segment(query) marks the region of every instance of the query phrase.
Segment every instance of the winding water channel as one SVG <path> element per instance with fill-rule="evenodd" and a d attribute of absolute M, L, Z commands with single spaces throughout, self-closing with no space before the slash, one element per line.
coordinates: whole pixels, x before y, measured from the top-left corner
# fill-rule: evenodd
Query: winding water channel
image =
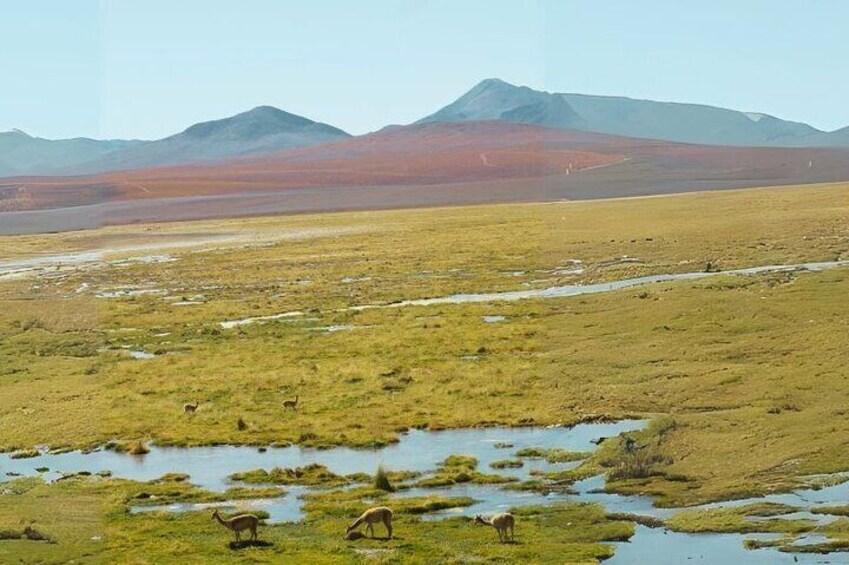
<path fill-rule="evenodd" d="M 527 428 L 483 428 L 437 431 L 412 430 L 402 435 L 399 442 L 379 449 L 338 448 L 321 450 L 301 447 L 269 448 L 263 452 L 254 447 L 228 446 L 182 448 L 154 447 L 145 456 L 133 456 L 106 450 L 53 454 L 45 453 L 33 458 L 13 459 L 10 454 L 0 454 L 0 472 L 30 476 L 41 475 L 47 480 L 54 480 L 66 473 L 110 471 L 114 477 L 145 481 L 156 479 L 167 473 L 187 473 L 195 485 L 220 493 L 235 484 L 227 480 L 230 474 L 259 468 L 294 467 L 315 463 L 322 464 L 335 474 L 373 473 L 380 463 L 390 470 L 405 470 L 432 473 L 440 462 L 452 454 L 472 455 L 478 459 L 480 472 L 516 477 L 521 480 L 529 479 L 533 470 L 547 471 L 569 469 L 580 462 L 549 463 L 543 459 L 525 459 L 524 467 L 516 469 L 492 469 L 489 463 L 514 457 L 516 450 L 530 447 L 553 448 L 587 452 L 597 449 L 596 440 L 644 428 L 646 421 L 628 420 L 615 423 L 582 424 L 573 427 Z M 743 539 L 770 539 L 770 534 L 682 534 L 638 525 L 630 542 L 616 542 L 616 555 L 607 563 L 616 564 L 651 563 L 657 565 L 689 563 L 767 564 L 800 563 L 846 563 L 845 555 L 787 554 L 771 549 L 745 550 Z M 444 496 L 468 496 L 478 501 L 471 506 L 449 509 L 427 515 L 423 519 L 442 519 L 446 517 L 503 511 L 512 507 L 574 501 L 599 503 L 611 512 L 625 512 L 667 519 L 681 509 L 655 508 L 651 497 L 619 495 L 601 492 L 605 478 L 598 476 L 573 484 L 574 494 L 521 491 L 494 485 L 461 484 L 443 488 L 412 488 L 400 491 L 392 496 L 411 497 L 433 494 Z M 233 502 L 135 507 L 132 511 L 198 511 L 213 506 L 235 506 L 265 510 L 270 513 L 270 522 L 298 521 L 303 517 L 301 497 L 309 488 L 287 486 L 283 497 Z M 759 501 L 783 502 L 805 509 L 824 504 L 838 504 L 849 498 L 849 482 L 828 488 L 773 495 L 757 499 L 728 501 L 699 507 L 734 506 Z M 806 513 L 801 516 L 826 521 L 836 518 Z M 783 518 L 801 517 L 798 512 Z"/>
<path fill-rule="evenodd" d="M 656 283 L 690 280 L 695 280 L 723 275 L 728 276 L 740 276 L 787 272 L 816 272 L 834 268 L 849 266 L 849 259 L 823 262 L 813 262 L 785 265 L 766 265 L 732 270 L 650 275 L 602 283 L 582 285 L 569 285 L 537 289 L 475 294 L 457 294 L 441 297 L 407 300 L 380 305 L 366 305 L 350 307 L 350 310 L 361 310 L 410 306 L 426 306 L 446 304 L 481 303 L 485 302 L 508 301 L 537 298 L 556 298 L 603 293 Z"/>

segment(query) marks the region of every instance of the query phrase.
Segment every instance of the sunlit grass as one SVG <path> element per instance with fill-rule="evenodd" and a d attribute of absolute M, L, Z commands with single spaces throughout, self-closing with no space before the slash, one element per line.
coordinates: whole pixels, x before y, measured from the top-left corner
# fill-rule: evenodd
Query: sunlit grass
<path fill-rule="evenodd" d="M 816 274 L 782 274 L 661 284 L 607 294 L 550 300 L 347 311 L 347 307 L 466 292 L 490 292 L 603 281 L 647 274 L 826 260 L 847 256 L 849 248 L 849 186 L 835 185 L 698 194 L 644 199 L 300 216 L 108 228 L 93 232 L 1 238 L 7 257 L 86 250 L 94 246 L 119 247 L 225 234 L 237 239 L 152 253 L 171 253 L 176 262 L 89 265 L 21 280 L 0 281 L 0 447 L 9 451 L 38 445 L 88 447 L 115 440 L 129 444 L 380 445 L 395 441 L 401 429 L 486 425 L 569 424 L 602 414 L 614 417 L 671 415 L 677 427 L 660 437 L 655 427 L 640 438 L 647 461 L 591 463 L 621 479 L 614 488 L 658 494 L 662 503 L 677 504 L 791 488 L 800 476 L 848 469 L 849 457 L 841 447 L 849 429 L 845 418 L 849 273 L 844 269 Z M 304 314 L 225 330 L 219 322 L 294 311 Z M 120 289 L 161 293 L 98 299 L 95 293 Z M 282 410 L 282 400 L 300 395 L 298 410 Z M 284 234 L 317 229 L 309 237 L 276 239 Z M 184 402 L 201 402 L 196 414 L 183 413 Z M 152 359 L 132 359 L 130 350 L 154 354 Z M 487 315 L 505 316 L 503 321 L 485 323 Z"/>
<path fill-rule="evenodd" d="M 604 541 L 628 539 L 633 533 L 632 523 L 608 517 L 595 505 L 574 504 L 516 510 L 518 522 L 515 544 L 503 545 L 493 541 L 493 530 L 474 526 L 468 517 L 422 522 L 421 515 L 472 504 L 472 499 L 437 497 L 393 499 L 395 539 L 389 541 L 364 539 L 353 542 L 344 541 L 345 527 L 361 513 L 367 503 L 390 503 L 383 491 L 366 488 L 309 495 L 305 508 L 307 519 L 302 522 L 271 525 L 263 522 L 259 529 L 260 544 L 237 549 L 231 547 L 232 534 L 213 521 L 207 511 L 172 514 L 158 512 L 130 514 L 127 506 L 157 495 L 165 501 L 212 500 L 216 497 L 182 483 L 149 483 L 82 477 L 47 485 L 36 480 L 16 481 L 0 495 L 0 532 L 19 534 L 24 527 L 19 522 L 24 516 L 31 527 L 49 536 L 54 542 L 0 538 L 0 558 L 5 562 L 43 563 L 90 562 L 164 563 L 173 561 L 175 556 L 193 562 L 264 562 L 359 563 L 366 554 L 393 561 L 417 563 L 478 561 L 594 563 L 613 554 L 613 547 Z"/>

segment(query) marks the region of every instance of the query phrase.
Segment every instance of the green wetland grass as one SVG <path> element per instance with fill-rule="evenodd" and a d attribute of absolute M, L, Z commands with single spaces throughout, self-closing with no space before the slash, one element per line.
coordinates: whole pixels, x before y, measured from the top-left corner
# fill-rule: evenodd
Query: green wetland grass
<path fill-rule="evenodd" d="M 660 283 L 611 293 L 545 300 L 350 310 L 354 307 L 461 293 L 495 292 L 608 281 L 646 275 L 849 258 L 849 186 L 837 184 L 603 201 L 297 216 L 105 228 L 98 231 L 0 238 L 8 258 L 121 247 L 99 262 L 0 280 L 0 449 L 28 455 L 37 445 L 59 450 L 111 447 L 140 455 L 151 445 L 301 445 L 317 447 L 387 445 L 405 429 L 568 424 L 600 418 L 646 417 L 653 423 L 634 436 L 636 452 L 627 452 L 619 440 L 609 440 L 577 470 L 561 473 L 565 482 L 597 472 L 608 474 L 610 490 L 656 495 L 659 504 L 674 506 L 788 490 L 804 483 L 806 476 L 847 470 L 849 354 L 845 341 L 849 311 L 849 269 Z M 492 545 L 493 531 L 475 529 L 464 519 L 422 523 L 415 514 L 402 514 L 398 541 L 348 543 L 341 539 L 344 527 L 373 496 L 356 487 L 337 514 L 320 497 L 309 503 L 305 522 L 264 528 L 271 546 L 230 550 L 226 531 L 204 514 L 127 514 L 129 496 L 155 487 L 93 475 L 52 484 L 1 482 L 0 531 L 19 532 L 30 519 L 54 541 L 0 540 L 0 561 L 29 556 L 31 561 L 57 562 L 63 554 L 95 561 L 126 554 L 151 563 L 177 553 L 198 558 L 271 561 L 280 556 L 341 563 L 367 559 L 416 562 L 431 554 L 451 560 L 543 560 L 544 555 L 564 555 L 578 563 L 592 563 L 613 551 L 602 541 L 629 535 L 633 522 L 606 518 L 600 507 L 522 509 L 516 547 Z M 434 477 L 403 477 L 408 481 L 486 481 L 488 470 L 460 461 L 440 468 Z M 217 242 L 154 251 L 171 257 L 163 262 L 125 261 L 131 246 L 183 242 L 200 236 Z M 681 529 L 740 528 L 741 516 L 698 515 Z M 175 501 L 202 497 L 180 481 L 161 481 Z M 527 455 L 561 461 L 582 459 L 586 454 L 543 452 Z M 524 458 L 504 445 L 505 468 Z M 282 401 L 299 395 L 298 410 L 283 410 Z M 222 322 L 266 317 L 253 323 L 222 327 Z M 189 402 L 200 403 L 193 415 L 182 409 Z M 299 484 L 282 471 L 280 484 Z"/>
<path fill-rule="evenodd" d="M 598 506 L 578 504 L 518 509 L 517 543 L 504 546 L 493 541 L 496 532 L 476 526 L 467 517 L 423 522 L 420 516 L 438 510 L 472 504 L 472 499 L 431 497 L 393 500 L 395 536 L 392 540 L 376 539 L 344 540 L 345 527 L 363 511 L 365 499 L 375 504 L 383 502 L 384 492 L 365 487 L 358 489 L 310 495 L 305 506 L 306 519 L 297 523 L 275 524 L 262 523 L 259 528 L 260 545 L 231 545 L 232 534 L 210 519 L 211 511 L 179 514 L 151 513 L 130 514 L 128 508 L 144 495 L 156 494 L 183 501 L 208 501 L 212 496 L 183 483 L 167 485 L 80 476 L 48 486 L 39 480 L 14 480 L 15 494 L 4 493 L 0 514 L 0 524 L 17 523 L 19 515 L 27 515 L 38 532 L 44 532 L 50 539 L 42 541 L 19 537 L 22 526 L 0 529 L 10 535 L 0 539 L 0 560 L 48 563 L 80 562 L 163 563 L 179 558 L 197 562 L 279 562 L 283 560 L 322 563 L 359 563 L 364 561 L 422 563 L 478 560 L 512 562 L 560 561 L 565 558 L 572 563 L 594 563 L 613 554 L 613 547 L 603 542 L 626 539 L 634 533 L 631 522 L 608 517 Z"/>

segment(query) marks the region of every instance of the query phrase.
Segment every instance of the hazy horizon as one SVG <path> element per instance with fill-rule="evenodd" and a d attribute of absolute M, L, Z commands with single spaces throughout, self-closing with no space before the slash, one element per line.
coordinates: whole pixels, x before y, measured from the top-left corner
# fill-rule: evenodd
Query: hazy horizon
<path fill-rule="evenodd" d="M 466 2 L 459 6 L 443 1 L 374 2 L 356 6 L 334 1 L 308 5 L 262 1 L 251 2 L 252 11 L 218 2 L 113 2 L 92 0 L 70 3 L 44 0 L 3 6 L 5 29 L 0 41 L 0 64 L 10 79 L 0 94 L 0 132 L 16 128 L 35 136 L 152 139 L 174 134 L 194 123 L 228 116 L 266 104 L 359 134 L 393 123 L 410 123 L 448 104 L 484 78 L 495 78 L 541 90 L 627 97 L 710 105 L 774 115 L 829 131 L 849 125 L 849 109 L 844 102 L 849 82 L 831 64 L 849 53 L 839 25 L 849 14 L 849 6 L 835 1 L 818 2 L 819 9 L 782 7 L 760 0 L 744 4 L 722 1 L 694 8 L 667 0 L 646 3 L 608 2 L 605 9 L 591 2 Z M 816 101 L 808 93 L 818 87 Z"/>

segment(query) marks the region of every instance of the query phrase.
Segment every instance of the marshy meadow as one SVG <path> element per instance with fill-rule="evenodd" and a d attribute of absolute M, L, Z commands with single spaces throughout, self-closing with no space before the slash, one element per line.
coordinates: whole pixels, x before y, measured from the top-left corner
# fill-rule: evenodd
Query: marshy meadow
<path fill-rule="evenodd" d="M 849 328 L 849 184 L 830 184 L 613 200 L 342 213 L 134 225 L 76 232 L 2 237 L 0 275 L 0 561 L 7 562 L 201 562 L 431 563 L 496 562 L 626 563 L 652 559 L 660 532 L 668 541 L 667 553 L 702 543 L 706 554 L 761 563 L 805 562 L 819 551 L 849 550 L 844 484 L 849 468 L 845 336 Z M 346 527 L 372 505 L 392 508 L 393 537 L 377 522 L 375 539 L 345 539 Z M 258 516 L 258 541 L 246 529 L 241 541 L 210 517 L 217 508 L 224 520 L 242 511 Z M 475 524 L 473 518 L 510 510 L 515 518 L 515 539 L 502 545 L 492 524 Z"/>

